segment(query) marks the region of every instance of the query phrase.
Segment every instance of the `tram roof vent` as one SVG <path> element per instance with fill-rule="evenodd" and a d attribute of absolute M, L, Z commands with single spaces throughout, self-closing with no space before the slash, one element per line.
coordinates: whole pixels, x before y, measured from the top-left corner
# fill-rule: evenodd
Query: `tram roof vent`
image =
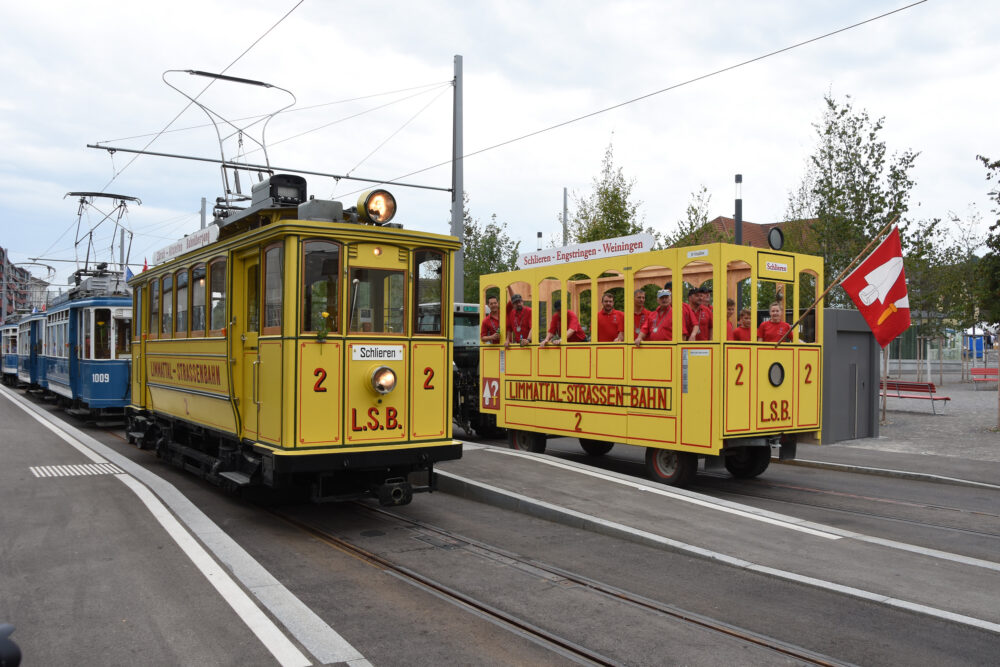
<path fill-rule="evenodd" d="M 344 212 L 342 203 L 330 200 L 324 200 L 312 199 L 298 205 L 298 219 L 303 220 L 315 221 L 338 222 L 344 221 Z"/>

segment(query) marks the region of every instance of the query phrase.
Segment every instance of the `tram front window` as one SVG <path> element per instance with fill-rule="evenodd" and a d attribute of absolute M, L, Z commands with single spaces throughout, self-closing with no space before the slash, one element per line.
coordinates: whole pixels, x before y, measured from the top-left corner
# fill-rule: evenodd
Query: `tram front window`
<path fill-rule="evenodd" d="M 116 318 L 114 321 L 115 345 L 115 359 L 131 358 L 131 344 L 132 334 L 131 332 L 132 324 L 130 319 Z"/>
<path fill-rule="evenodd" d="M 94 314 L 94 359 L 111 359 L 111 313 L 109 309 L 95 309 Z"/>
<path fill-rule="evenodd" d="M 349 324 L 348 330 L 353 333 L 404 334 L 405 303 L 404 272 L 378 269 L 369 269 L 356 268 L 351 271 Z"/>

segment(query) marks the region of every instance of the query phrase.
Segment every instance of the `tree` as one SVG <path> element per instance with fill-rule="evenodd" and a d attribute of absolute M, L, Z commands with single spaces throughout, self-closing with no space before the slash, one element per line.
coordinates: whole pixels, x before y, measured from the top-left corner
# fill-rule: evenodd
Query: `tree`
<path fill-rule="evenodd" d="M 643 220 L 639 212 L 640 202 L 631 202 L 631 194 L 635 181 L 625 179 L 621 166 L 616 169 L 613 163 L 613 148 L 610 143 L 606 149 L 602 165 L 601 176 L 594 179 L 594 190 L 589 197 L 576 199 L 577 209 L 569 225 L 572 238 L 578 243 L 594 241 L 636 234 L 643 231 Z"/>
<path fill-rule="evenodd" d="M 464 301 L 470 303 L 479 303 L 480 275 L 516 270 L 518 253 L 520 243 L 511 240 L 507 232 L 507 223 L 497 223 L 496 214 L 491 215 L 490 221 L 483 225 L 477 219 L 473 219 L 468 208 L 468 195 L 464 194 L 464 269 L 465 273 L 464 290 Z"/>
<path fill-rule="evenodd" d="M 997 206 L 991 210 L 998 217 L 990 226 L 985 242 L 989 251 L 979 262 L 977 268 L 977 294 L 979 298 L 981 320 L 995 324 L 1000 322 L 1000 160 L 993 160 L 978 154 L 977 159 L 987 168 L 986 180 L 998 183 L 988 194 Z"/>
<path fill-rule="evenodd" d="M 691 193 L 691 199 L 686 210 L 686 217 L 678 221 L 675 233 L 663 235 L 663 243 L 667 247 L 695 245 L 719 242 L 733 243 L 733 233 L 721 230 L 709 224 L 709 211 L 711 196 L 703 184 L 699 190 Z"/>
<path fill-rule="evenodd" d="M 822 121 L 814 126 L 819 139 L 801 186 L 789 197 L 788 220 L 810 219 L 810 234 L 798 235 L 802 247 L 794 249 L 824 256 L 827 283 L 841 272 L 857 256 L 884 225 L 897 216 L 906 253 L 908 244 L 906 215 L 913 181 L 909 174 L 918 154 L 910 150 L 890 156 L 879 135 L 884 125 L 884 118 L 872 120 L 866 111 L 854 109 L 850 97 L 841 102 L 828 95 L 824 97 L 826 107 Z M 851 303 L 843 290 L 833 290 L 827 298 L 827 304 L 845 305 Z"/>

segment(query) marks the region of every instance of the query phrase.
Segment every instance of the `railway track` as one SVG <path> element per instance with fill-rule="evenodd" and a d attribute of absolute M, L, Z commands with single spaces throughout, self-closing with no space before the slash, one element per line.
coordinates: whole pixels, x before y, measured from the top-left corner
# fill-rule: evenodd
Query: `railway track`
<path fill-rule="evenodd" d="M 846 663 L 785 642 L 613 586 L 550 564 L 540 562 L 421 521 L 402 516 L 394 512 L 359 502 L 354 505 L 361 510 L 434 537 L 445 543 L 519 567 L 534 570 L 577 586 L 596 595 L 636 608 L 659 618 L 709 631 L 727 639 L 746 643 L 810 665 L 841 665 Z M 275 515 L 331 546 L 391 573 L 439 597 L 490 620 L 563 656 L 584 664 L 609 665 L 622 664 L 616 660 L 549 631 L 526 619 L 517 617 L 469 594 L 462 592 L 362 547 L 311 522 L 272 509 Z"/>

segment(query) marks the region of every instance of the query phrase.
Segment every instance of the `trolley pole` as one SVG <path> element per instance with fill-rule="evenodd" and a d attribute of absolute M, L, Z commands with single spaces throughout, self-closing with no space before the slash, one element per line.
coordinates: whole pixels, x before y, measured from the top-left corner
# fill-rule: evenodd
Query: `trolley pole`
<path fill-rule="evenodd" d="M 462 55 L 454 55 L 453 135 L 452 182 L 451 233 L 464 244 L 464 167 L 462 159 L 463 153 L 463 123 L 462 98 L 463 94 L 462 69 Z M 464 249 L 460 248 L 455 255 L 453 270 L 454 278 L 454 291 L 452 301 L 464 301 Z"/>
<path fill-rule="evenodd" d="M 742 222 L 742 199 L 741 194 L 742 174 L 735 174 L 736 193 L 734 219 L 735 235 L 735 245 L 743 245 Z"/>

